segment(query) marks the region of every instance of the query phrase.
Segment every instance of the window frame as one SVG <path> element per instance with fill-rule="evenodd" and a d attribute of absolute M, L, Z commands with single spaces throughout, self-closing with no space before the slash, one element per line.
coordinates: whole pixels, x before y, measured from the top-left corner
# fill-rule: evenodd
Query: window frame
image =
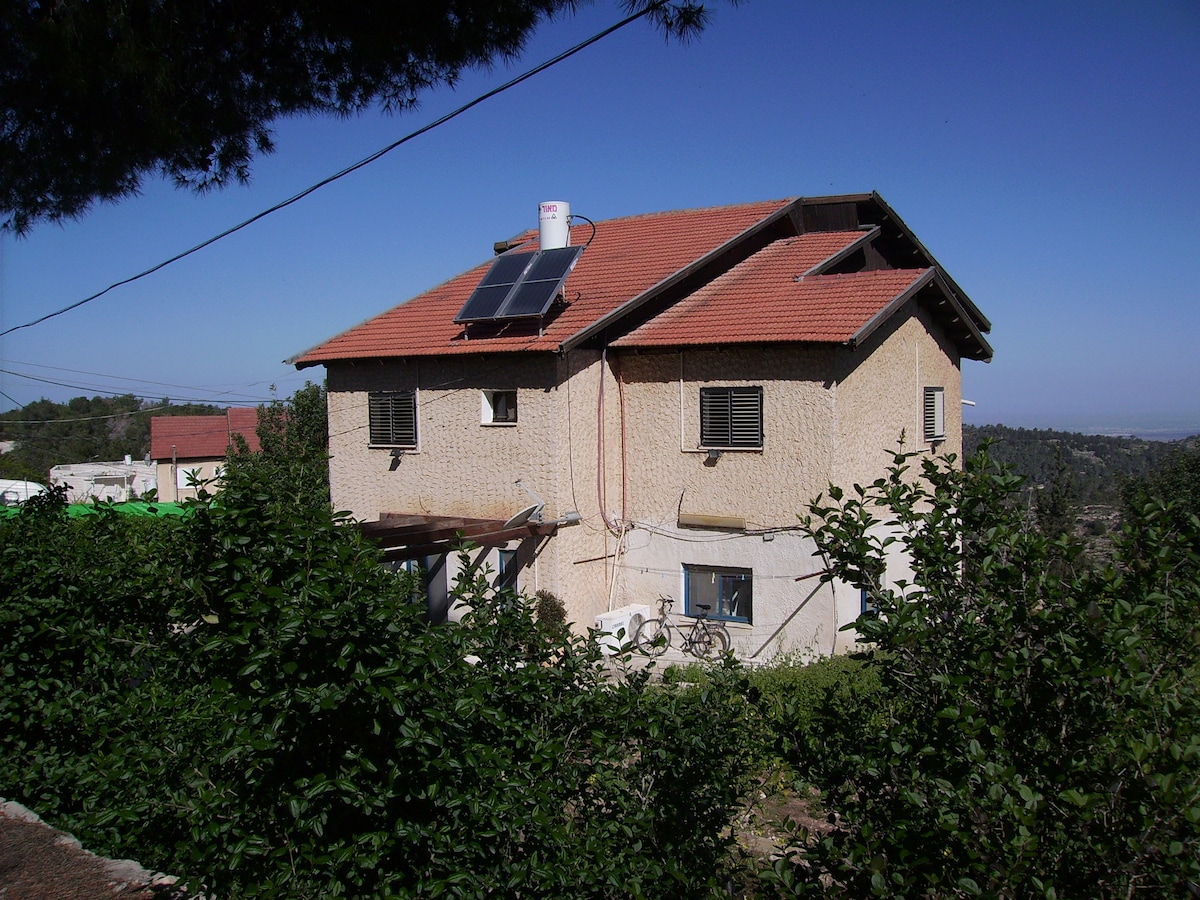
<path fill-rule="evenodd" d="M 368 440 L 371 447 L 413 449 L 418 448 L 419 432 L 417 394 L 416 390 L 403 390 L 399 391 L 371 391 L 368 395 Z M 395 405 L 399 400 L 410 407 L 407 416 L 411 421 L 411 441 L 402 439 L 410 436 L 407 432 L 398 434 L 396 427 L 396 409 Z M 378 404 L 388 403 L 387 413 L 392 422 L 376 422 L 379 411 Z"/>
<path fill-rule="evenodd" d="M 715 601 L 708 604 L 712 608 L 705 614 L 710 619 L 743 624 L 753 625 L 753 570 L 749 568 L 703 564 L 692 564 L 684 563 L 683 570 L 684 615 L 695 618 L 699 616 L 698 607 L 693 613 L 693 608 L 701 605 L 701 600 L 706 599 Z M 717 598 L 707 598 L 693 597 L 693 578 L 697 575 L 707 575 L 721 578 L 722 582 L 717 586 Z M 724 579 L 735 580 L 749 586 L 749 597 L 740 599 L 737 606 L 732 605 L 737 596 L 725 598 Z"/>
<path fill-rule="evenodd" d="M 737 386 L 706 386 L 700 388 L 699 405 L 699 427 L 700 433 L 699 448 L 727 451 L 761 451 L 764 446 L 764 406 L 763 389 L 761 385 L 741 385 Z M 747 425 L 749 416 L 755 420 L 752 426 Z"/>
<path fill-rule="evenodd" d="M 925 386 L 923 390 L 922 421 L 922 431 L 925 441 L 942 441 L 946 439 L 945 414 L 945 388 L 941 386 Z"/>
<path fill-rule="evenodd" d="M 490 426 L 511 427 L 518 424 L 518 393 L 516 389 L 496 390 L 484 389 L 481 393 L 481 425 Z M 497 409 L 502 405 L 505 411 L 506 418 L 497 418 Z M 497 400 L 502 397 L 506 398 L 499 405 Z"/>
<path fill-rule="evenodd" d="M 499 548 L 497 558 L 497 566 L 495 580 L 495 587 L 517 590 L 520 567 L 519 549 Z"/>

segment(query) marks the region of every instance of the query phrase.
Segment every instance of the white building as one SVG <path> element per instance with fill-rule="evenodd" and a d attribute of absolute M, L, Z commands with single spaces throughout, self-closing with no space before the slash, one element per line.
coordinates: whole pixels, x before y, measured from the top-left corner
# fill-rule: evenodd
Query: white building
<path fill-rule="evenodd" d="M 33 495 L 44 492 L 46 487 L 38 483 L 19 480 L 0 479 L 0 506 L 12 506 L 23 502 Z"/>
<path fill-rule="evenodd" d="M 72 503 L 87 503 L 95 500 L 117 502 L 123 502 L 138 499 L 157 487 L 156 466 L 151 462 L 133 461 L 127 455 L 123 461 L 74 464 L 55 466 L 50 471 L 51 485 L 66 485 L 68 492 L 68 501 Z"/>

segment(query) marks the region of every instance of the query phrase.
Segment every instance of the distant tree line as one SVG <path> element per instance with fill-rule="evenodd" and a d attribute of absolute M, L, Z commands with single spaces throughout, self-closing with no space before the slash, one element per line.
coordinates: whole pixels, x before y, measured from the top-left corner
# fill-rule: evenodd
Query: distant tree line
<path fill-rule="evenodd" d="M 222 415 L 226 408 L 204 404 L 172 404 L 168 398 L 153 403 L 129 394 L 115 397 L 77 397 L 63 404 L 43 399 L 0 415 L 0 440 L 15 442 L 15 448 L 0 457 L 0 477 L 45 482 L 52 466 L 94 461 L 116 461 L 129 454 L 135 460 L 146 458 L 150 450 L 150 418 L 157 415 Z"/>
<path fill-rule="evenodd" d="M 1024 477 L 1026 492 L 1049 488 L 1064 477 L 1063 464 L 1068 472 L 1068 493 L 1075 504 L 1119 504 L 1126 484 L 1132 480 L 1145 478 L 1155 471 L 1175 452 L 1200 445 L 1200 435 L 1173 442 L 1152 441 L 1139 438 L 1091 435 L 1047 429 L 1014 428 L 1001 425 L 963 425 L 963 455 L 972 455 L 985 441 L 990 442 L 989 455 L 997 463 L 1011 467 L 1014 472 Z"/>

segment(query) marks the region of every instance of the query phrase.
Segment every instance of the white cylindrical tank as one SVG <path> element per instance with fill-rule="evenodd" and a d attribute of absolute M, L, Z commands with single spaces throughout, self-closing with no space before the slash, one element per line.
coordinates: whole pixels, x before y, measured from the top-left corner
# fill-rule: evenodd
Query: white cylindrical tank
<path fill-rule="evenodd" d="M 539 226 L 539 241 L 540 249 L 545 250 L 561 248 L 570 246 L 570 206 L 568 202 L 562 201 L 546 201 L 540 203 L 538 208 Z"/>

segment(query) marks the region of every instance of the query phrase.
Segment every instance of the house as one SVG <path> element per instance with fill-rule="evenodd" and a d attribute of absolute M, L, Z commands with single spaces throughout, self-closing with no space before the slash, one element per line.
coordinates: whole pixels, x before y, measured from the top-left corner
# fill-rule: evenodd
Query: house
<path fill-rule="evenodd" d="M 781 200 L 635 216 L 594 223 L 570 219 L 566 204 L 541 204 L 538 228 L 496 245 L 496 257 L 289 360 L 300 368 L 324 364 L 327 370 L 332 492 L 335 508 L 350 510 L 383 545 L 390 560 L 423 567 L 434 618 L 444 617 L 456 535 L 480 545 L 470 558 L 526 591 L 547 590 L 561 598 L 575 627 L 632 625 L 662 596 L 672 597 L 677 618 L 696 614 L 705 606 L 727 622 L 738 654 L 760 660 L 782 651 L 835 652 L 854 639 L 838 629 L 858 616 L 863 599 L 854 585 L 821 584 L 822 563 L 796 525 L 808 502 L 832 484 L 869 483 L 882 475 L 902 435 L 908 450 L 961 452 L 961 360 L 990 360 L 987 319 L 878 194 Z"/>
<path fill-rule="evenodd" d="M 157 469 L 158 499 L 165 502 L 179 501 L 196 495 L 198 482 L 217 480 L 221 472 L 230 446 L 237 435 L 243 437 L 251 451 L 260 450 L 257 434 L 258 409 L 230 407 L 222 416 L 156 416 L 151 419 L 151 457 Z"/>
<path fill-rule="evenodd" d="M 153 490 L 157 492 L 157 473 L 155 464 L 149 461 L 134 461 L 128 454 L 123 461 L 56 465 L 50 469 L 50 484 L 66 486 L 68 493 L 68 501 L 72 503 L 86 503 L 96 501 L 127 502 L 138 499 Z"/>
<path fill-rule="evenodd" d="M 0 479 L 0 506 L 17 506 L 35 495 L 45 492 L 45 486 L 38 483 L 22 480 Z"/>

